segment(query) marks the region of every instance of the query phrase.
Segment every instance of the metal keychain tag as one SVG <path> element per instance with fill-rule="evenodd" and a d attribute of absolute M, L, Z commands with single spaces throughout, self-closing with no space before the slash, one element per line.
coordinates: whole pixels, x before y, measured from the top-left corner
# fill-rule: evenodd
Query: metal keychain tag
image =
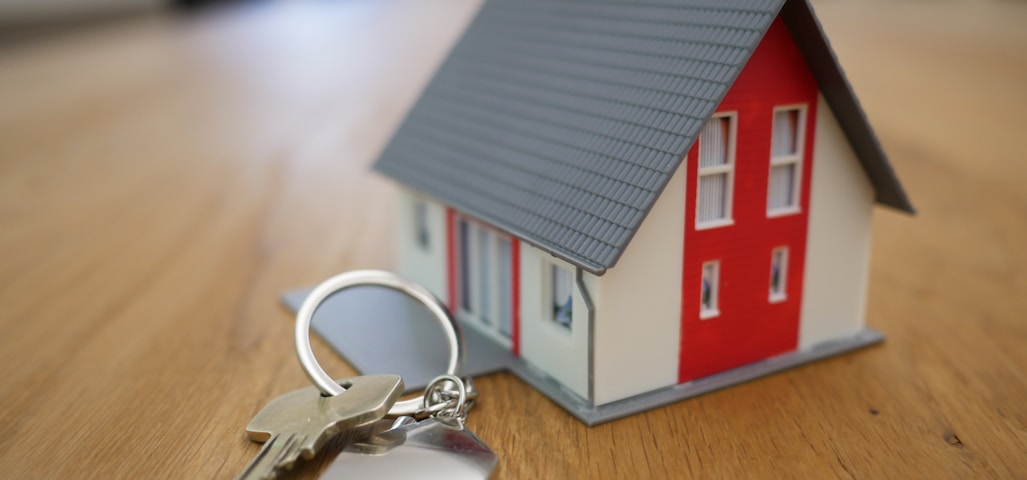
<path fill-rule="evenodd" d="M 453 376 L 443 375 L 432 381 L 425 393 L 424 411 L 433 410 L 431 403 L 447 406 L 420 422 L 411 417 L 400 417 L 390 424 L 381 420 L 366 438 L 348 444 L 336 458 L 321 478 L 325 480 L 342 480 L 354 478 L 411 478 L 420 479 L 475 480 L 488 478 L 498 461 L 498 456 L 464 425 L 464 420 L 471 403 L 466 401 L 466 389 L 462 381 Z M 452 391 L 439 389 L 439 385 L 454 385 L 457 390 L 456 395 L 451 395 Z"/>
<path fill-rule="evenodd" d="M 419 422 L 411 422 L 393 428 L 360 442 L 351 443 L 339 454 L 321 478 L 325 480 L 340 480 L 356 478 L 405 478 L 428 479 L 487 479 L 497 462 L 497 456 L 471 432 L 459 422 L 436 418 L 430 418 Z"/>

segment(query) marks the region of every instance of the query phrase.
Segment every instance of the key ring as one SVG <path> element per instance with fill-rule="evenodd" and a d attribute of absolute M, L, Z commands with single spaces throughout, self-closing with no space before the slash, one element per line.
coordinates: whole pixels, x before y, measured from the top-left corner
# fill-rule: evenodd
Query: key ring
<path fill-rule="evenodd" d="M 425 390 L 424 398 L 422 409 L 429 412 L 435 410 L 434 417 L 446 417 L 459 420 L 461 423 L 466 417 L 467 411 L 470 407 L 468 392 L 468 388 L 464 381 L 453 375 L 445 374 L 437 377 L 430 382 Z M 450 399 L 443 398 L 444 389 L 446 384 L 451 384 L 456 388 L 455 395 L 455 403 Z"/>
<path fill-rule="evenodd" d="M 461 335 L 457 323 L 439 299 L 423 287 L 390 272 L 375 270 L 358 270 L 340 274 L 330 278 L 318 285 L 307 297 L 302 304 L 297 314 L 295 333 L 295 341 L 298 358 L 307 376 L 321 392 L 332 397 L 346 391 L 328 375 L 315 358 L 311 346 L 309 333 L 311 321 L 315 311 L 322 302 L 332 295 L 347 288 L 370 285 L 386 287 L 400 292 L 416 300 L 429 310 L 442 327 L 451 352 L 446 371 L 447 375 L 457 375 L 463 366 L 465 353 Z M 414 415 L 422 409 L 426 398 L 422 395 L 412 399 L 396 402 L 388 412 L 389 416 Z"/>

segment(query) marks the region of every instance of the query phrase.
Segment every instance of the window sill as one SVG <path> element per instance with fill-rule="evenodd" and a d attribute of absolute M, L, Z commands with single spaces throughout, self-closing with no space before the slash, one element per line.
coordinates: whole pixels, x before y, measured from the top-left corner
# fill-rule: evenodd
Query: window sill
<path fill-rule="evenodd" d="M 788 207 L 784 208 L 772 210 L 768 210 L 767 215 L 768 218 L 773 218 L 793 215 L 801 213 L 801 209 L 797 207 Z"/>
<path fill-rule="evenodd" d="M 723 219 L 721 220 L 717 220 L 709 221 L 701 223 L 696 223 L 695 230 L 705 230 L 718 228 L 730 226 L 734 225 L 733 219 Z"/>
<path fill-rule="evenodd" d="M 552 325 L 555 330 L 562 332 L 569 335 L 573 332 L 573 323 L 564 324 L 551 319 L 550 319 L 548 324 Z"/>
<path fill-rule="evenodd" d="M 717 309 L 710 310 L 705 310 L 701 311 L 699 316 L 700 320 L 707 320 L 715 318 L 720 316 L 720 311 Z"/>

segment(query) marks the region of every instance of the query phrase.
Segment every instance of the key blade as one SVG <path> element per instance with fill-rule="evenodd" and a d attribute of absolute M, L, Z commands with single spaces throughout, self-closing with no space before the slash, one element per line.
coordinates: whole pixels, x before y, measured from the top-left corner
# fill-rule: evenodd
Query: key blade
<path fill-rule="evenodd" d="M 236 478 L 236 480 L 265 480 L 277 478 L 277 471 L 284 457 L 294 450 L 298 441 L 295 435 L 291 434 L 284 435 L 273 435 L 263 446 L 258 454 Z"/>

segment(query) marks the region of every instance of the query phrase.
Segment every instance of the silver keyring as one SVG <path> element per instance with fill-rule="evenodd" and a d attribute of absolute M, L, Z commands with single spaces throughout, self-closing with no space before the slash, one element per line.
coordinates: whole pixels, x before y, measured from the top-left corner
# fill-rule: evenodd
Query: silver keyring
<path fill-rule="evenodd" d="M 450 347 L 451 354 L 445 374 L 457 376 L 463 366 L 465 353 L 459 327 L 441 301 L 425 288 L 390 272 L 374 270 L 358 270 L 340 274 L 330 278 L 318 285 L 307 297 L 302 304 L 297 314 L 295 333 L 296 350 L 300 362 L 307 376 L 322 393 L 334 396 L 346 391 L 328 375 L 317 361 L 312 351 L 309 333 L 312 317 L 318 306 L 331 295 L 348 288 L 365 285 L 376 285 L 399 291 L 416 300 L 428 309 L 440 324 Z M 424 395 L 395 403 L 389 411 L 389 416 L 415 415 L 424 405 Z"/>
<path fill-rule="evenodd" d="M 446 416 L 446 417 L 462 419 L 466 417 L 466 409 L 469 408 L 468 399 L 468 393 L 465 383 L 455 375 L 445 374 L 437 377 L 430 381 L 425 390 L 424 399 L 422 407 L 423 411 L 427 412 L 431 412 L 441 406 L 444 407 L 435 412 L 435 416 Z M 452 384 L 456 389 L 456 397 L 455 401 L 438 398 L 443 388 L 445 388 L 446 384 Z"/>

